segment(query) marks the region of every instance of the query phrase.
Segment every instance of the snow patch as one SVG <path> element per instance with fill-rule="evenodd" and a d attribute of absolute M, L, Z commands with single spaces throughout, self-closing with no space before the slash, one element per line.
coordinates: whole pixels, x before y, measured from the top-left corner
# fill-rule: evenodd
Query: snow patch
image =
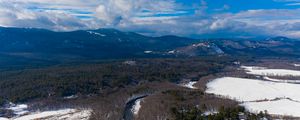
<path fill-rule="evenodd" d="M 276 82 L 286 83 L 299 84 L 300 84 L 300 80 L 287 80 L 277 79 L 266 77 L 263 78 L 266 80 Z"/>
<path fill-rule="evenodd" d="M 218 114 L 219 112 L 215 110 L 210 110 L 212 111 L 207 111 L 202 114 L 206 116 Z"/>
<path fill-rule="evenodd" d="M 281 69 L 269 69 L 265 67 L 248 66 L 247 66 L 242 66 L 240 67 L 247 71 L 246 73 L 249 74 L 255 75 L 270 76 L 300 76 L 300 71 L 293 70 Z"/>
<path fill-rule="evenodd" d="M 194 44 L 191 46 L 195 47 L 199 47 L 203 46 L 206 47 L 210 47 L 210 45 L 206 43 L 197 43 L 199 44 Z"/>
<path fill-rule="evenodd" d="M 136 61 L 124 61 L 123 64 L 130 65 L 136 65 Z"/>
<path fill-rule="evenodd" d="M 139 100 L 136 100 L 133 106 L 131 111 L 132 111 L 134 115 L 138 115 L 138 113 L 141 107 L 141 103 L 142 99 L 137 99 Z"/>
<path fill-rule="evenodd" d="M 10 102 L 9 107 L 5 108 L 8 110 L 12 110 L 14 114 L 19 115 L 17 116 L 23 115 L 29 112 L 27 109 L 28 109 L 28 105 L 24 104 L 20 104 L 18 105 L 11 103 Z"/>
<path fill-rule="evenodd" d="M 292 64 L 296 67 L 300 67 L 300 64 Z"/>
<path fill-rule="evenodd" d="M 153 52 L 154 51 L 144 51 L 144 53 L 149 54 Z"/>
<path fill-rule="evenodd" d="M 170 50 L 172 51 L 168 51 L 168 54 L 175 54 L 176 51 L 174 50 Z"/>
<path fill-rule="evenodd" d="M 70 95 L 72 96 L 67 96 L 63 98 L 65 99 L 74 99 L 79 97 L 76 95 Z"/>
<path fill-rule="evenodd" d="M 194 81 L 191 81 L 187 83 L 183 83 L 181 86 L 192 89 L 197 89 L 197 88 L 193 86 L 198 82 Z"/>
<path fill-rule="evenodd" d="M 86 31 L 90 34 L 92 34 L 97 35 L 103 37 L 107 36 L 106 35 L 99 33 L 91 31 Z"/>
<path fill-rule="evenodd" d="M 48 111 L 34 113 L 27 115 L 15 118 L 12 119 L 15 120 L 35 120 L 39 119 L 54 120 L 84 120 L 88 120 L 90 116 L 92 111 L 90 110 L 85 110 L 67 109 L 62 109 L 64 110 Z"/>
<path fill-rule="evenodd" d="M 120 42 L 124 41 L 120 38 L 118 38 L 118 41 Z"/>

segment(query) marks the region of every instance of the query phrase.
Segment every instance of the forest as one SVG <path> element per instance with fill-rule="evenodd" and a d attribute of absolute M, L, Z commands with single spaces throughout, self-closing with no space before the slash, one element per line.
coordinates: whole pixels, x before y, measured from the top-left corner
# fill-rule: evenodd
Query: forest
<path fill-rule="evenodd" d="M 144 94 L 150 95 L 145 98 L 143 106 L 145 106 L 140 112 L 140 116 L 135 116 L 135 119 L 151 120 L 155 116 L 160 116 L 164 118 L 178 120 L 201 120 L 205 119 L 212 120 L 217 120 L 223 118 L 234 119 L 238 117 L 243 113 L 249 118 L 257 119 L 262 117 L 245 111 L 245 109 L 240 107 L 237 102 L 224 98 L 220 98 L 216 96 L 204 93 L 206 81 L 200 82 L 203 87 L 196 90 L 190 90 L 177 85 L 185 79 L 192 80 L 197 80 L 208 79 L 212 76 L 225 71 L 226 66 L 233 66 L 235 61 L 251 61 L 251 59 L 245 58 L 236 58 L 224 56 L 216 56 L 212 57 L 203 57 L 179 59 L 180 58 L 136 59 L 125 59 L 101 61 L 92 63 L 70 64 L 63 64 L 54 66 L 31 68 L 19 70 L 8 70 L 0 73 L 0 104 L 6 104 L 7 102 L 20 103 L 31 103 L 31 109 L 52 109 L 63 108 L 69 106 L 75 107 L 92 108 L 93 112 L 91 119 L 108 119 L 104 116 L 110 116 L 110 119 L 120 119 L 123 115 L 124 109 L 127 99 L 135 95 Z M 220 109 L 218 114 L 207 115 L 203 114 L 210 109 Z M 69 96 L 79 96 L 75 99 L 64 99 Z M 0 111 L 0 113 L 9 114 L 9 111 Z"/>

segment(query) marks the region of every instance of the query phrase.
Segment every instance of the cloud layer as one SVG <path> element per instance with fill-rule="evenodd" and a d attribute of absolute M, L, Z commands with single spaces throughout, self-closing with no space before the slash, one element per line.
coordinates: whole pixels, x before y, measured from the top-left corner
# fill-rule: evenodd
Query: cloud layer
<path fill-rule="evenodd" d="M 0 26 L 9 27 L 25 27 L 42 28 L 59 31 L 66 31 L 82 29 L 115 28 L 123 30 L 132 31 L 155 36 L 171 34 L 175 35 L 199 37 L 242 37 L 265 36 L 286 36 L 296 38 L 300 38 L 300 9 L 252 9 L 235 12 L 230 12 L 232 6 L 225 4 L 216 9 L 211 12 L 207 2 L 203 0 L 195 2 L 191 5 L 187 5 L 182 2 L 174 0 L 87 0 L 21 0 L 0 0 Z M 287 5 L 300 2 L 297 0 L 274 0 L 274 2 L 282 3 Z"/>

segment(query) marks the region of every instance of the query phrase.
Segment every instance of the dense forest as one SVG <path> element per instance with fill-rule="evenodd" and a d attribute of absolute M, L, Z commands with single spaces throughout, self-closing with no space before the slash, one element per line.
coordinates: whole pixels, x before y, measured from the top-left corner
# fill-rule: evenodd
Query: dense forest
<path fill-rule="evenodd" d="M 21 70 L 22 71 L 16 71 L 0 72 L 0 87 L 1 91 L 0 95 L 1 97 L 13 102 L 26 102 L 26 101 L 38 98 L 59 97 L 74 95 L 83 95 L 100 94 L 109 89 L 114 89 L 132 85 L 141 84 L 145 82 L 162 81 L 177 82 L 182 78 L 193 78 L 197 79 L 203 76 L 219 72 L 227 64 L 231 64 L 234 60 L 226 57 L 212 58 L 206 57 L 208 58 L 182 59 L 141 59 L 133 61 L 119 60 L 94 64 L 83 64 L 67 66 L 57 66 L 45 68 Z"/>
<path fill-rule="evenodd" d="M 235 120 L 239 120 L 246 119 L 250 120 L 267 119 L 271 119 L 270 115 L 266 112 L 261 112 L 258 114 L 254 114 L 246 111 L 245 108 L 244 108 L 240 106 L 236 106 L 238 107 L 225 108 L 223 107 L 219 108 L 218 113 L 210 114 L 205 114 L 205 112 L 201 111 L 199 108 L 195 107 L 186 108 L 184 111 L 174 108 L 172 109 L 176 117 L 176 120 L 222 120 L 226 119 Z"/>
<path fill-rule="evenodd" d="M 251 61 L 251 59 L 245 58 L 236 58 L 224 56 L 215 56 L 213 57 L 202 57 L 182 59 L 175 58 L 153 59 L 108 60 L 91 63 L 71 64 L 65 64 L 54 66 L 38 68 L 31 68 L 19 70 L 4 71 L 0 73 L 0 104 L 4 104 L 8 102 L 19 103 L 32 103 L 32 109 L 54 109 L 69 106 L 93 108 L 93 113 L 90 119 L 120 119 L 123 115 L 125 105 L 130 97 L 141 94 L 147 94 L 150 95 L 143 100 L 147 104 L 143 104 L 144 108 L 140 111 L 140 115 L 135 117 L 134 119 L 152 120 L 156 116 L 173 120 L 222 120 L 223 118 L 232 119 L 243 117 L 255 120 L 261 118 L 268 117 L 268 113 L 254 114 L 249 113 L 235 101 L 204 93 L 206 79 L 216 74 L 223 72 L 227 66 L 233 66 L 235 61 Z M 204 88 L 200 88 L 197 90 L 188 89 L 178 86 L 179 83 L 186 79 L 191 80 L 202 80 L 201 84 Z M 207 114 L 207 111 L 217 109 L 220 112 L 212 114 Z M 79 98 L 67 100 L 63 98 L 74 95 Z M 0 111 L 1 113 L 10 115 L 10 111 Z"/>

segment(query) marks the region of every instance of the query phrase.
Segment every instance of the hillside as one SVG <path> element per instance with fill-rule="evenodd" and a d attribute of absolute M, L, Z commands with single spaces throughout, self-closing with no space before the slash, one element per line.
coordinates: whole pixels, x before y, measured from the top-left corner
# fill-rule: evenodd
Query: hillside
<path fill-rule="evenodd" d="M 8 28 L 0 28 L 0 65 L 4 67 L 31 65 L 43 65 L 54 64 L 78 61 L 83 61 L 105 59 L 143 58 L 177 57 L 193 57 L 200 56 L 223 55 L 246 56 L 250 56 L 259 57 L 264 56 L 275 57 L 279 56 L 292 57 L 298 57 L 300 54 L 299 41 L 294 40 L 282 37 L 263 39 L 210 39 L 200 40 L 174 36 L 150 37 L 131 32 L 124 32 L 113 29 L 83 30 L 68 32 L 57 32 L 40 29 Z"/>
<path fill-rule="evenodd" d="M 27 58 L 33 58 L 45 60 L 69 59 L 82 59 L 89 58 L 87 59 L 98 58 L 119 58 L 137 56 L 143 56 L 144 51 L 161 51 L 175 48 L 180 46 L 184 46 L 196 41 L 195 39 L 182 38 L 174 36 L 156 37 L 149 37 L 134 33 L 128 32 L 123 32 L 113 29 L 84 30 L 80 31 L 66 32 L 56 32 L 38 29 L 29 29 L 7 28 L 0 28 L 0 40 L 2 44 L 0 46 L 0 50 L 3 55 L 7 55 L 16 56 Z"/>

